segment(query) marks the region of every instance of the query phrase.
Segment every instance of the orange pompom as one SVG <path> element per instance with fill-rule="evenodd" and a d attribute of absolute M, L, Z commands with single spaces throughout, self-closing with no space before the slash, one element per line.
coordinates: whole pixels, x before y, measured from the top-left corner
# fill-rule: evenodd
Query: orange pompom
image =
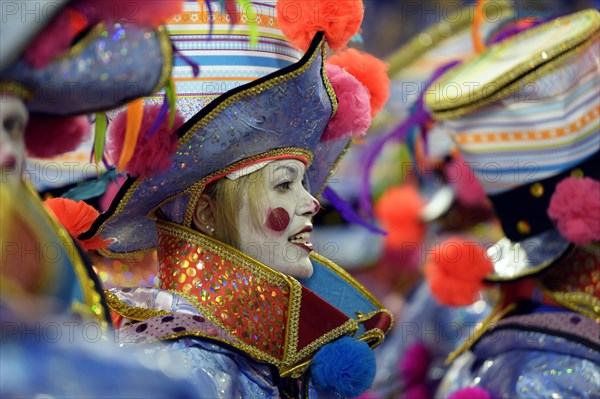
<path fill-rule="evenodd" d="M 416 244 L 420 245 L 426 233 L 426 225 L 422 222 L 420 217 L 424 204 L 416 188 L 411 185 L 403 185 L 388 189 L 378 201 L 375 208 L 375 215 L 384 228 L 388 233 L 384 240 L 386 247 L 399 250 L 408 245 Z"/>
<path fill-rule="evenodd" d="M 89 229 L 94 221 L 99 215 L 98 211 L 83 201 L 76 201 L 64 198 L 52 198 L 44 202 L 48 209 L 52 212 L 73 238 L 75 238 L 82 248 L 86 250 L 95 250 L 103 248 L 107 246 L 109 242 L 98 237 L 86 240 L 78 240 L 78 236 Z"/>
<path fill-rule="evenodd" d="M 279 25 L 286 37 L 304 51 L 308 49 L 315 34 L 320 31 L 324 31 L 328 45 L 335 51 L 344 48 L 350 40 L 359 30 L 364 14 L 363 0 L 346 0 L 342 2 L 327 0 L 278 0 L 276 7 Z"/>
<path fill-rule="evenodd" d="M 428 256 L 424 270 L 431 292 L 441 303 L 452 306 L 466 306 L 472 304 L 478 291 L 482 290 L 485 286 L 483 281 L 486 276 L 493 271 L 493 264 L 487 256 L 485 249 L 476 243 L 467 241 L 458 237 L 453 237 L 436 247 L 434 251 Z"/>
<path fill-rule="evenodd" d="M 383 61 L 372 55 L 353 49 L 347 49 L 329 58 L 327 63 L 339 66 L 355 77 L 366 87 L 370 94 L 371 114 L 374 117 L 383 107 L 389 98 L 390 92 L 390 79 L 387 73 L 388 66 Z"/>

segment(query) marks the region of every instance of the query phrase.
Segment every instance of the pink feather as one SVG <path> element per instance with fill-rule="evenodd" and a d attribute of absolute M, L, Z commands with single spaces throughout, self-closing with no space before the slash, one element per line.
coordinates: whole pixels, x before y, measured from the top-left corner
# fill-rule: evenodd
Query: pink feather
<path fill-rule="evenodd" d="M 335 65 L 326 64 L 326 71 L 335 93 L 338 100 L 338 108 L 337 112 L 329 122 L 321 138 L 321 141 L 326 141 L 338 139 L 345 136 L 358 137 L 365 135 L 371 123 L 371 111 L 369 94 L 367 90 L 356 78 L 339 67 Z"/>
<path fill-rule="evenodd" d="M 576 244 L 587 244 L 591 242 L 600 240 L 600 182 L 591 178 L 587 177 L 581 179 L 569 177 L 558 183 L 553 194 L 547 211 L 549 216 L 555 223 L 560 233 L 567 239 Z"/>
<path fill-rule="evenodd" d="M 168 118 L 164 118 L 163 122 L 159 128 L 149 140 L 146 138 L 146 134 L 152 126 L 161 108 L 161 104 L 153 104 L 144 106 L 142 123 L 138 137 L 136 148 L 133 156 L 124 169 L 131 176 L 143 178 L 163 172 L 171 166 L 171 155 L 178 149 L 178 137 L 174 132 L 184 123 L 184 119 L 178 111 L 176 115 L 173 129 L 168 128 Z M 126 112 L 121 112 L 114 120 L 109 127 L 109 141 L 107 147 L 107 152 L 111 160 L 114 162 L 119 159 L 123 147 L 127 118 Z"/>
<path fill-rule="evenodd" d="M 73 117 L 62 117 L 42 116 L 36 115 L 31 118 L 26 127 L 25 140 L 25 145 L 29 156 L 43 158 L 49 158 L 69 152 L 78 148 L 81 143 L 89 138 L 91 133 L 91 126 L 85 116 Z"/>

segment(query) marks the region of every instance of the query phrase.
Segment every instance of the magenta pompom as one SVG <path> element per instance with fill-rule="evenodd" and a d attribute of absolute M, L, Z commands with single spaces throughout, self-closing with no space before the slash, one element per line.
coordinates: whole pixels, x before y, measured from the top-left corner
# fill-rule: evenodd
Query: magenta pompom
<path fill-rule="evenodd" d="M 25 135 L 25 144 L 28 155 L 33 157 L 44 158 L 49 158 L 69 152 L 78 148 L 81 143 L 89 138 L 91 133 L 91 126 L 85 116 L 73 117 L 57 117 L 36 115 L 31 117 L 27 125 Z"/>
<path fill-rule="evenodd" d="M 147 133 L 152 127 L 160 111 L 161 104 L 153 104 L 144 106 L 142 123 L 133 157 L 127 164 L 124 170 L 131 176 L 143 178 L 163 172 L 171 166 L 171 155 L 178 149 L 178 137 L 174 133 L 184 122 L 183 117 L 177 112 L 172 130 L 168 128 L 169 118 L 165 118 L 159 128 L 153 133 L 151 138 L 147 139 Z M 109 141 L 107 145 L 107 153 L 113 163 L 119 159 L 123 146 L 127 120 L 127 112 L 121 112 L 109 126 Z"/>
<path fill-rule="evenodd" d="M 591 178 L 587 177 L 581 179 L 577 178 L 567 177 L 557 184 L 555 191 L 551 198 L 548 213 L 549 217 L 553 220 L 562 236 L 576 244 L 587 244 L 591 242 L 600 240 L 600 182 Z"/>
<path fill-rule="evenodd" d="M 429 351 L 425 344 L 421 342 L 416 342 L 407 349 L 398 366 L 399 373 L 404 386 L 407 387 L 420 384 L 424 382 L 426 378 L 428 369 L 431 362 L 431 356 Z"/>
<path fill-rule="evenodd" d="M 371 123 L 371 111 L 369 94 L 367 90 L 356 78 L 339 67 L 335 65 L 326 64 L 326 71 L 329 79 L 334 89 L 338 102 L 338 108 L 337 112 L 329 122 L 321 138 L 321 141 L 326 141 L 338 139 L 345 136 L 358 137 L 365 135 Z"/>
<path fill-rule="evenodd" d="M 401 395 L 401 399 L 427 399 L 431 398 L 429 391 L 425 385 L 426 384 L 420 384 L 418 385 L 412 386 L 404 391 L 403 395 Z"/>
<path fill-rule="evenodd" d="M 490 393 L 486 390 L 480 387 L 467 387 L 454 392 L 448 396 L 448 399 L 491 399 Z"/>

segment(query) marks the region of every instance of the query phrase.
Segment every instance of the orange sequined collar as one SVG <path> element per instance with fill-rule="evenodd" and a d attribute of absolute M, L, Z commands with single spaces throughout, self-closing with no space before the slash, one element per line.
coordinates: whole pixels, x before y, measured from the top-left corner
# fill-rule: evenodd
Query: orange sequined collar
<path fill-rule="evenodd" d="M 170 222 L 157 222 L 160 287 L 186 299 L 209 320 L 220 327 L 234 338 L 232 345 L 258 360 L 267 362 L 276 366 L 282 376 L 297 375 L 305 369 L 313 355 L 320 347 L 344 335 L 351 335 L 357 333 L 360 322 L 366 331 L 359 338 L 375 345 L 382 341 L 384 335 L 391 326 L 392 318 L 388 311 L 382 308 L 370 315 L 358 315 L 357 319 L 349 317 L 294 279 L 276 271 L 235 249 L 200 233 Z"/>

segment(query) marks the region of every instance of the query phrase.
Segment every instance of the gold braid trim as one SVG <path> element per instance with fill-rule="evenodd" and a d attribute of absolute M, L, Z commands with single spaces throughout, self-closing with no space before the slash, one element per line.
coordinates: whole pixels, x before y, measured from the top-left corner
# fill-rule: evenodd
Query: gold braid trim
<path fill-rule="evenodd" d="M 73 58 L 79 55 L 95 40 L 101 36 L 106 29 L 104 23 L 100 22 L 87 32 L 83 38 L 78 41 L 65 52 L 54 57 L 53 61 L 59 61 L 67 59 Z"/>
<path fill-rule="evenodd" d="M 505 316 L 516 308 L 518 304 L 512 303 L 505 307 L 504 309 L 500 310 L 503 303 L 501 299 L 498 304 L 486 318 L 480 323 L 478 323 L 474 331 L 465 342 L 456 349 L 456 350 L 449 354 L 444 363 L 448 365 L 451 363 L 460 355 L 471 348 L 473 344 L 477 341 L 495 324 Z"/>
<path fill-rule="evenodd" d="M 81 289 L 85 306 L 75 306 L 74 311 L 78 311 L 85 318 L 92 318 L 99 322 L 103 330 L 108 329 L 108 324 L 106 320 L 105 310 L 102 304 L 102 296 L 97 290 L 94 282 L 88 273 L 85 263 L 73 239 L 65 228 L 43 204 L 41 201 L 37 200 L 38 194 L 29 181 L 24 180 L 23 184 L 34 200 L 31 205 L 40 207 L 40 213 L 45 220 L 48 226 L 55 232 L 57 237 L 65 249 L 66 254 L 69 258 Z"/>
<path fill-rule="evenodd" d="M 314 156 L 312 152 L 306 149 L 294 147 L 285 147 L 272 150 L 243 159 L 233 164 L 229 165 L 225 168 L 212 173 L 180 193 L 166 199 L 148 213 L 148 217 L 153 217 L 154 213 L 164 205 L 177 197 L 189 194 L 190 197 L 186 205 L 186 209 L 183 221 L 183 226 L 190 227 L 192 223 L 193 215 L 197 203 L 207 184 L 215 180 L 219 177 L 225 176 L 235 169 L 258 162 L 264 159 L 291 155 L 307 159 L 309 165 L 312 161 Z"/>
<path fill-rule="evenodd" d="M 20 98 L 25 102 L 31 101 L 34 96 L 33 91 L 21 84 L 16 82 L 10 81 L 0 81 L 0 95 L 4 95 L 8 94 L 16 96 Z"/>
<path fill-rule="evenodd" d="M 149 308 L 141 308 L 128 305 L 121 301 L 116 295 L 105 289 L 105 296 L 109 309 L 128 319 L 138 321 L 143 321 L 158 316 L 162 316 L 172 314 L 171 312 Z"/>
<path fill-rule="evenodd" d="M 437 110 L 432 110 L 433 117 L 438 121 L 456 118 L 470 113 L 484 106 L 500 100 L 518 92 L 521 88 L 542 78 L 561 68 L 565 62 L 575 57 L 587 49 L 592 43 L 591 39 L 557 56 L 552 60 L 511 82 L 504 82 L 504 88 L 486 97 L 477 99 L 473 93 L 463 97 L 476 101 L 468 103 L 462 101 L 464 105 L 445 110 L 441 109 Z M 430 107 L 430 103 L 434 103 L 437 101 L 431 101 L 427 103 Z M 514 76 L 514 74 L 508 74 L 504 76 Z M 434 98 L 437 94 L 428 97 Z M 489 84 L 496 84 L 495 81 Z"/>
<path fill-rule="evenodd" d="M 346 271 L 335 263 L 325 257 L 314 252 L 311 252 L 310 258 L 321 264 L 335 273 L 351 286 L 355 288 L 377 307 L 382 311 L 387 311 L 377 298 Z M 388 312 L 391 317 L 391 322 L 389 330 L 393 327 L 394 321 L 393 315 Z M 375 311 L 368 314 L 369 318 L 379 311 Z M 367 317 L 366 315 L 361 317 Z"/>
<path fill-rule="evenodd" d="M 598 323 L 600 323 L 600 300 L 592 295 L 584 292 L 554 292 L 545 287 L 542 283 L 538 281 L 538 285 L 544 294 L 559 304 L 565 307 L 590 318 L 594 320 Z"/>
<path fill-rule="evenodd" d="M 168 80 L 171 76 L 173 65 L 173 48 L 166 29 L 164 26 L 160 26 L 160 27 L 156 29 L 155 33 L 160 46 L 163 57 L 163 63 L 161 71 L 161 75 L 153 91 L 155 93 L 162 89 L 166 84 Z"/>

